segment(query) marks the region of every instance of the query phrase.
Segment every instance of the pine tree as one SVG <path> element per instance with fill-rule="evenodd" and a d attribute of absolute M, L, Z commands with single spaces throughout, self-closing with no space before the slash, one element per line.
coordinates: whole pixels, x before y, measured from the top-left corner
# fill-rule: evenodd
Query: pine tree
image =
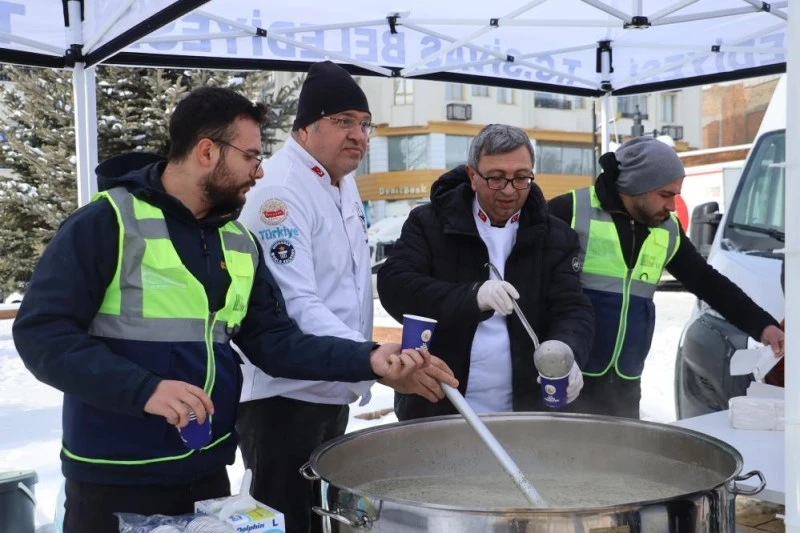
<path fill-rule="evenodd" d="M 262 126 L 262 142 L 265 154 L 270 155 L 274 152 L 275 145 L 282 140 L 279 132 L 287 132 L 291 129 L 292 123 L 297 112 L 299 90 L 306 76 L 296 76 L 287 84 L 277 88 L 275 86 L 273 73 L 263 71 L 249 74 L 243 81 L 243 91 L 255 100 L 264 104 L 268 110 L 265 122 Z"/>
<path fill-rule="evenodd" d="M 23 289 L 41 253 L 63 220 L 77 207 L 77 185 L 71 71 L 3 66 L 2 71 L 14 83 L 1 94 L 6 111 L 3 148 L 4 164 L 11 172 L 0 175 L 0 294 Z M 202 86 L 231 86 L 271 106 L 268 123 L 262 128 L 266 153 L 275 144 L 278 131 L 288 131 L 292 117 L 296 113 L 298 81 L 274 91 L 264 90 L 269 74 L 264 72 L 248 73 L 97 67 L 97 103 L 98 161 L 129 151 L 144 151 L 165 154 L 167 149 L 169 116 L 180 98 L 191 89 Z"/>
<path fill-rule="evenodd" d="M 9 123 L 5 130 L 7 141 L 3 146 L 4 166 L 11 170 L 12 174 L 0 176 L 0 291 L 22 290 L 42 250 L 63 218 L 76 207 L 75 140 L 72 116 L 72 90 L 70 73 L 65 71 L 5 67 L 4 69 L 16 86 L 14 91 L 5 91 L 4 102 Z"/>

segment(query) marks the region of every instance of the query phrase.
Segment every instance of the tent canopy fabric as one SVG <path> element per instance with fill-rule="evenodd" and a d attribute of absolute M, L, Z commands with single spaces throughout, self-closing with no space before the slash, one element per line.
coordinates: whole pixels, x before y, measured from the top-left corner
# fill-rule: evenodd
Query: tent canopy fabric
<path fill-rule="evenodd" d="M 62 5 L 50 0 L 52 12 L 44 12 L 43 0 L 5 0 L 0 3 L 0 61 L 67 68 L 82 60 L 87 67 L 103 62 L 112 64 L 231 69 L 307 70 L 307 64 L 325 58 L 344 64 L 353 72 L 532 89 L 587 96 L 642 93 L 785 71 L 788 1 L 768 3 L 754 0 L 497 0 L 488 2 L 349 0 L 345 4 L 315 0 L 268 2 L 257 0 L 63 0 Z M 70 22 L 69 4 L 78 4 L 84 20 L 79 29 Z"/>

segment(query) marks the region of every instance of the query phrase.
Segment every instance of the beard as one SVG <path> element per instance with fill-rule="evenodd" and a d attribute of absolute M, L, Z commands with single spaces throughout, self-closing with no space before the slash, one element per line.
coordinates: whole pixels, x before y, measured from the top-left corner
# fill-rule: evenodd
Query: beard
<path fill-rule="evenodd" d="M 634 202 L 629 214 L 638 222 L 646 225 L 650 227 L 656 227 L 663 223 L 669 216 L 671 212 L 667 211 L 653 212 L 644 200 Z"/>
<path fill-rule="evenodd" d="M 242 190 L 253 183 L 249 182 L 242 184 L 238 183 L 236 176 L 227 166 L 223 158 L 221 158 L 213 170 L 204 176 L 201 181 L 201 186 L 207 201 L 213 210 L 225 212 L 240 210 L 244 205 L 245 197 Z"/>

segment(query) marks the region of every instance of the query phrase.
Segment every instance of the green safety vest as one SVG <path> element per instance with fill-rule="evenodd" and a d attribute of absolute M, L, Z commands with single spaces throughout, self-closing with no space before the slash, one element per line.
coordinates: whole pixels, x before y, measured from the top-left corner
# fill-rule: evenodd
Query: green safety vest
<path fill-rule="evenodd" d="M 115 211 L 119 229 L 119 240 L 117 268 L 112 281 L 107 288 L 100 308 L 89 329 L 90 335 L 112 339 L 172 343 L 197 343 L 206 349 L 197 356 L 206 358 L 206 374 L 203 389 L 210 397 L 213 391 L 216 373 L 214 343 L 228 343 L 233 332 L 237 330 L 245 316 L 259 259 L 257 248 L 250 233 L 237 221 L 229 221 L 218 229 L 227 270 L 231 280 L 223 308 L 211 314 L 204 287 L 183 264 L 170 238 L 164 215 L 161 209 L 135 197 L 122 186 L 96 194 L 94 199 L 107 199 Z M 127 461 L 78 456 L 68 450 L 65 443 L 63 453 L 72 459 L 91 463 L 135 465 L 185 458 L 192 454 L 193 450 L 169 456 Z M 205 447 L 209 449 L 231 436 L 229 431 Z"/>
<path fill-rule="evenodd" d="M 603 376 L 613 367 L 621 378 L 639 379 L 652 337 L 652 332 L 641 346 L 625 346 L 630 319 L 639 321 L 641 316 L 631 314 L 631 302 L 641 303 L 643 298 L 650 306 L 664 268 L 677 251 L 680 243 L 679 226 L 674 214 L 657 227 L 650 228 L 649 235 L 642 245 L 635 266 L 630 270 L 623 256 L 618 233 L 611 215 L 602 208 L 594 187 L 573 191 L 573 217 L 570 226 L 579 234 L 580 246 L 580 282 L 594 304 L 597 328 L 612 328 L 616 330 L 614 345 L 594 345 L 584 374 L 591 376 Z M 649 327 L 651 332 L 654 324 L 643 324 L 637 323 L 635 327 Z M 618 295 L 618 299 L 601 297 L 610 293 Z M 604 309 L 611 304 L 616 309 Z M 606 321 L 615 320 L 613 324 Z"/>

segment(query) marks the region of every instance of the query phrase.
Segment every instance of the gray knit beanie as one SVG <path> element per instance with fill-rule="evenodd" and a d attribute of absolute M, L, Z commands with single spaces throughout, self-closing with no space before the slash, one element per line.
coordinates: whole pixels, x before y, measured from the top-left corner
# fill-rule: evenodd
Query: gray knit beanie
<path fill-rule="evenodd" d="M 642 136 L 634 138 L 624 143 L 616 150 L 615 157 L 618 162 L 619 176 L 616 181 L 619 192 L 630 195 L 640 195 L 658 189 L 686 175 L 681 162 L 673 148 L 655 138 Z"/>

